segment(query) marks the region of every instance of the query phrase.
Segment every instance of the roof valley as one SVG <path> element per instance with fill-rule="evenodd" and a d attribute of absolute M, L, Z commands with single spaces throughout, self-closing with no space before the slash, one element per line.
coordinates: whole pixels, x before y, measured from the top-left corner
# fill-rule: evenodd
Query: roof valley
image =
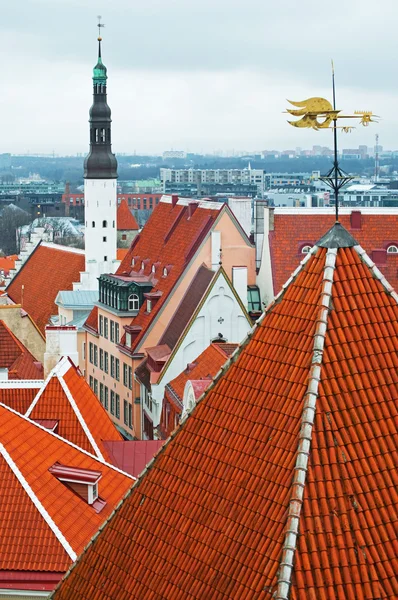
<path fill-rule="evenodd" d="M 309 373 L 307 390 L 304 399 L 296 461 L 292 486 L 292 491 L 289 506 L 280 566 L 278 574 L 275 600 L 288 600 L 294 563 L 302 507 L 313 431 L 323 355 L 329 314 L 331 309 L 332 287 L 337 255 L 337 248 L 329 248 L 326 255 L 320 303 L 319 315 L 316 321 L 316 326 L 314 336 L 312 363 Z"/>

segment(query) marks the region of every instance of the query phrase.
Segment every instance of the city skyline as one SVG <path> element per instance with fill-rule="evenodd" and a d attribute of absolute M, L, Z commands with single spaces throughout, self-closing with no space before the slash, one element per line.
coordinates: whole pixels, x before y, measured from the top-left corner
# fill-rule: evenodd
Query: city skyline
<path fill-rule="evenodd" d="M 370 109 L 383 117 L 376 127 L 356 130 L 347 136 L 340 135 L 340 147 L 374 146 L 374 134 L 379 132 L 381 146 L 394 148 L 398 126 L 395 114 L 395 100 L 390 74 L 394 69 L 394 37 L 392 29 L 398 10 L 391 0 L 385 1 L 383 13 L 375 13 L 373 4 L 367 1 L 349 7 L 340 0 L 336 1 L 334 11 L 327 20 L 316 10 L 318 5 L 311 0 L 289 6 L 267 6 L 258 0 L 248 0 L 242 13 L 239 3 L 219 0 L 215 6 L 208 0 L 186 3 L 178 0 L 171 5 L 152 0 L 141 6 L 130 6 L 126 1 L 116 0 L 111 8 L 103 1 L 61 1 L 55 5 L 47 0 L 24 0 L 22 16 L 20 6 L 4 6 L 1 25 L 0 48 L 8 59 L 2 68 L 3 90 L 0 106 L 5 116 L 0 152 L 66 154 L 86 153 L 88 149 L 88 112 L 91 102 L 91 75 L 96 57 L 96 13 L 101 13 L 105 22 L 103 56 L 109 75 L 108 90 L 113 119 L 113 151 L 121 153 L 157 154 L 172 148 L 201 153 L 272 148 L 277 149 L 331 145 L 330 132 L 297 132 L 286 126 L 286 98 L 300 99 L 315 95 L 330 98 L 330 57 L 334 57 L 337 80 L 337 106 L 345 110 Z M 383 27 L 383 48 L 372 33 L 379 25 Z M 352 45 L 363 39 L 360 59 L 353 56 Z M 341 32 L 337 45 L 330 32 L 334 26 Z"/>

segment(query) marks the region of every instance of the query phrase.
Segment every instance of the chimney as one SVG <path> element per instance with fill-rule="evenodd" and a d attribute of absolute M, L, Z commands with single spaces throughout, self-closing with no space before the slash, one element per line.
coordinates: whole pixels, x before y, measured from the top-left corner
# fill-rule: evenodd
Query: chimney
<path fill-rule="evenodd" d="M 387 259 L 387 250 L 385 249 L 376 249 L 372 251 L 372 253 L 371 258 L 377 266 L 382 266 L 386 265 Z"/>
<path fill-rule="evenodd" d="M 172 207 L 174 207 L 177 203 L 179 199 L 178 195 L 174 194 L 173 193 L 171 197 L 172 201 Z"/>
<path fill-rule="evenodd" d="M 190 219 L 191 218 L 198 207 L 198 203 L 196 202 L 189 202 L 188 207 L 188 219 Z"/>
<path fill-rule="evenodd" d="M 46 334 L 46 350 L 44 356 L 44 377 L 45 379 L 51 370 L 59 361 L 64 356 L 69 357 L 77 367 L 79 364 L 79 357 L 77 349 L 77 328 L 74 326 L 46 326 L 45 332 Z"/>
<path fill-rule="evenodd" d="M 0 368 L 0 381 L 7 381 L 8 379 L 8 368 L 6 367 L 4 368 Z"/>

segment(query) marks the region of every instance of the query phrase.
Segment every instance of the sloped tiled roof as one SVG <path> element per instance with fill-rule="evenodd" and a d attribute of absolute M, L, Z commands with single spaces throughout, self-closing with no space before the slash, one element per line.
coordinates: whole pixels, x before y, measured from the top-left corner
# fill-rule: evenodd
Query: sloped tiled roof
<path fill-rule="evenodd" d="M 182 402 L 186 383 L 190 380 L 198 380 L 205 379 L 209 380 L 209 385 L 212 378 L 217 374 L 220 369 L 226 362 L 231 352 L 231 348 L 236 349 L 238 345 L 234 344 L 213 343 L 203 351 L 186 369 L 166 385 L 166 393 L 169 387 L 175 396 Z M 224 344 L 227 348 L 224 352 Z"/>
<path fill-rule="evenodd" d="M 8 368 L 8 379 L 39 379 L 43 377 L 43 370 L 41 364 L 37 362 L 33 356 L 21 342 L 16 337 L 13 333 L 7 326 L 4 321 L 0 320 L 0 368 Z"/>
<path fill-rule="evenodd" d="M 221 204 L 201 202 L 192 215 L 189 217 L 189 205 L 180 201 L 174 206 L 163 199 L 155 208 L 142 231 L 135 239 L 117 271 L 117 275 L 133 277 L 139 273 L 148 276 L 152 276 L 152 266 L 156 263 L 156 270 L 153 275 L 154 281 L 152 292 L 162 292 L 161 296 L 153 305 L 151 312 L 147 314 L 145 302 L 141 307 L 140 311 L 134 319 L 134 325 L 142 327 L 142 331 L 135 340 L 133 347 L 137 347 L 150 326 L 195 252 L 207 235 L 223 207 Z M 140 270 L 142 261 L 146 261 L 144 269 Z M 167 276 L 163 276 L 164 267 L 168 270 Z M 135 256 L 135 265 L 132 267 L 132 261 Z"/>
<path fill-rule="evenodd" d="M 0 271 L 4 271 L 5 274 L 8 275 L 9 271 L 15 267 L 15 262 L 18 258 L 18 256 L 16 255 L 9 255 L 11 256 L 0 257 Z"/>
<path fill-rule="evenodd" d="M 0 577 L 2 581 L 6 573 L 11 577 L 8 587 L 19 587 L 22 580 L 25 588 L 36 589 L 42 577 L 46 581 L 49 574 L 61 576 L 108 517 L 131 485 L 132 479 L 115 468 L 100 461 L 0 404 Z M 49 469 L 57 463 L 82 469 L 100 472 L 102 476 L 98 484 L 99 496 L 106 502 L 100 513 L 50 473 Z"/>
<path fill-rule="evenodd" d="M 0 403 L 5 405 L 13 409 L 20 414 L 25 414 L 44 382 L 39 380 L 32 381 L 26 380 L 22 381 L 14 380 L 8 381 L 0 381 Z"/>
<path fill-rule="evenodd" d="M 126 231 L 127 230 L 139 230 L 139 227 L 137 223 L 135 218 L 129 208 L 126 200 L 122 200 L 117 209 L 117 229 Z"/>
<path fill-rule="evenodd" d="M 129 249 L 127 248 L 117 248 L 117 259 L 118 261 L 122 261 L 126 255 Z"/>
<path fill-rule="evenodd" d="M 84 326 L 92 332 L 94 333 L 98 333 L 98 307 L 96 306 L 95 305 L 84 324 Z"/>
<path fill-rule="evenodd" d="M 13 302 L 21 305 L 27 311 L 43 334 L 45 327 L 52 315 L 58 314 L 58 309 L 55 303 L 56 296 L 60 290 L 71 290 L 73 282 L 78 282 L 80 278 L 80 272 L 84 272 L 85 266 L 84 251 L 69 248 L 65 249 L 48 244 L 40 243 L 7 287 L 6 292 Z"/>
<path fill-rule="evenodd" d="M 112 463 L 120 469 L 134 477 L 138 477 L 142 472 L 153 457 L 163 444 L 164 440 L 142 440 L 124 441 L 108 441 L 104 442 L 105 447 Z"/>
<path fill-rule="evenodd" d="M 298 262 L 302 259 L 301 249 L 305 244 L 313 245 L 334 222 L 334 209 L 321 209 L 315 210 L 278 208 L 274 211 L 274 230 L 270 232 L 270 243 L 273 277 L 274 293 L 277 293 L 288 278 Z M 398 244 L 398 212 L 397 208 L 390 210 L 385 208 L 375 209 L 358 207 L 358 209 L 340 208 L 340 222 L 362 246 L 372 258 L 372 250 L 385 249 L 391 244 Z M 379 267 L 394 288 L 398 290 L 398 254 L 392 254 L 385 255 L 384 264 L 378 263 Z M 359 215 L 357 221 L 351 217 L 353 213 Z M 360 227 L 355 226 L 359 223 Z"/>
<path fill-rule="evenodd" d="M 331 242 L 321 240 L 304 261 L 217 380 L 163 448 L 113 516 L 66 577 L 53 598 L 60 600 L 82 597 L 104 599 L 128 597 L 157 599 L 194 598 L 287 600 L 332 599 L 340 600 L 398 598 L 398 462 L 398 297 L 353 238 L 339 247 L 336 235 Z"/>
<path fill-rule="evenodd" d="M 27 411 L 25 415 L 31 419 L 54 419 L 58 421 L 57 434 L 98 457 L 108 459 L 103 440 L 109 440 L 119 441 L 123 439 L 113 424 L 108 415 L 85 380 L 68 358 L 63 358 L 52 371 L 46 381 Z"/>

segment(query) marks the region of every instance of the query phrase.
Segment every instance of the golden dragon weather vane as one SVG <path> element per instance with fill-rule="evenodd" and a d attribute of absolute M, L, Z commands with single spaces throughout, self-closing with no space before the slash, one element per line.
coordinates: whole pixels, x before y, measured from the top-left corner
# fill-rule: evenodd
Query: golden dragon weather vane
<path fill-rule="evenodd" d="M 334 163 L 332 168 L 326 175 L 320 178 L 332 188 L 335 194 L 336 221 L 338 221 L 338 198 L 339 190 L 348 182 L 353 178 L 340 169 L 338 162 L 337 139 L 337 129 L 341 129 L 344 132 L 348 133 L 353 129 L 354 125 L 338 125 L 339 120 L 348 119 L 357 119 L 361 125 L 367 126 L 372 122 L 378 122 L 374 119 L 379 117 L 370 111 L 356 111 L 352 114 L 341 114 L 341 110 L 336 109 L 335 92 L 335 78 L 333 62 L 332 60 L 332 72 L 333 104 L 324 98 L 314 97 L 298 102 L 288 101 L 292 106 L 297 107 L 287 109 L 287 113 L 295 117 L 301 117 L 295 121 L 288 121 L 289 124 L 298 128 L 311 128 L 315 130 L 328 129 L 333 129 L 334 135 Z"/>

